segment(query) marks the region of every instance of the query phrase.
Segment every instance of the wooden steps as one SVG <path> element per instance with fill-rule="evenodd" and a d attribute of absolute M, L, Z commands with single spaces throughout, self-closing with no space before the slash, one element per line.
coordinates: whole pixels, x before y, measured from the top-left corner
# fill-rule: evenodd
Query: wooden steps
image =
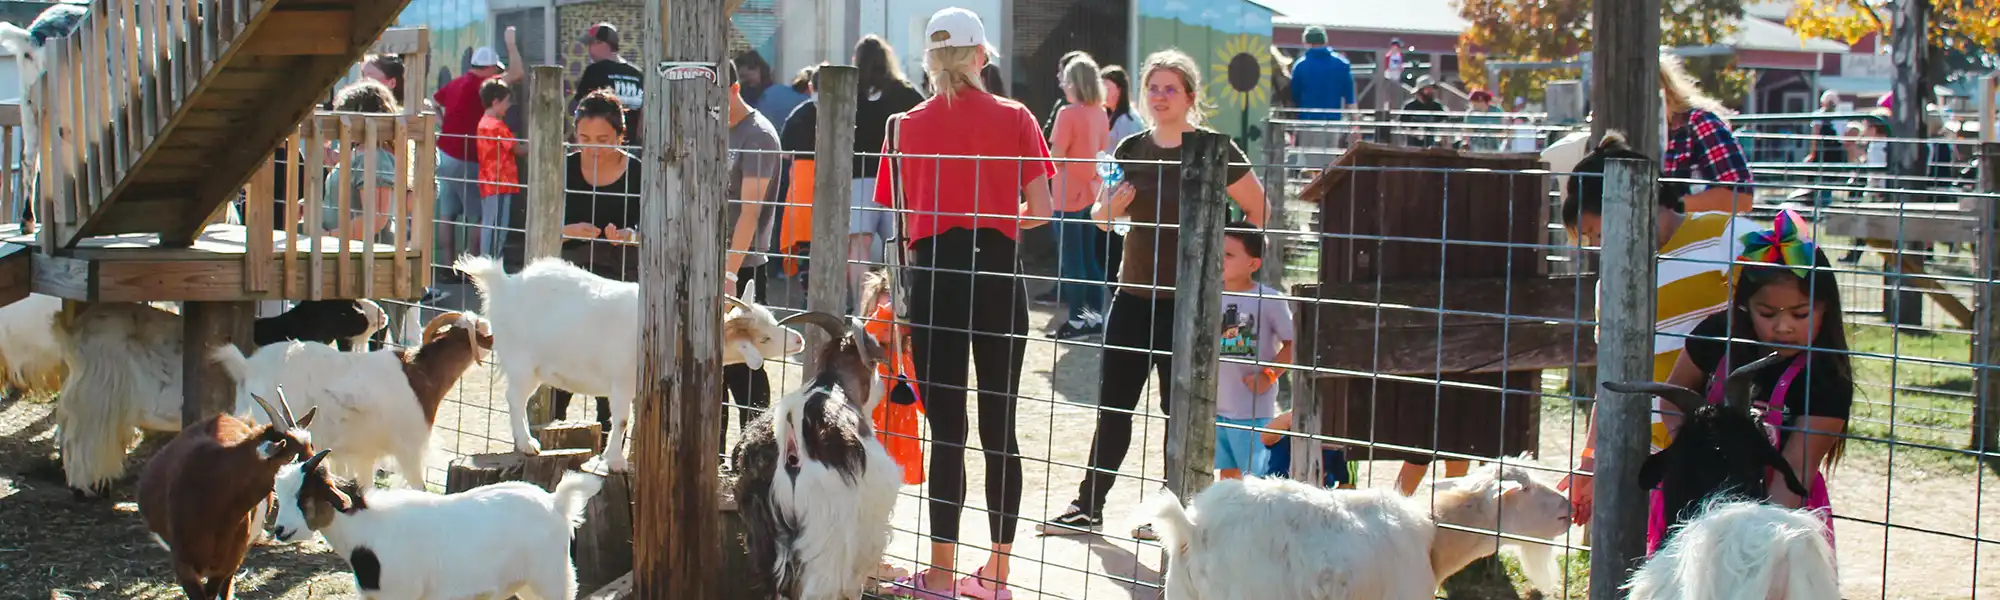
<path fill-rule="evenodd" d="M 412 277 L 412 273 L 392 267 L 397 254 L 393 245 L 346 241 L 331 237 L 320 238 L 319 253 L 311 252 L 312 238 L 288 238 L 283 231 L 271 231 L 272 249 L 252 253 L 251 231 L 240 225 L 210 225 L 185 248 L 161 247 L 158 234 L 124 234 L 86 239 L 77 247 L 42 253 L 34 235 L 23 235 L 17 225 L 0 226 L 0 306 L 24 297 L 30 292 L 87 302 L 200 301 L 221 302 L 288 299 L 351 299 L 384 297 L 396 289 L 423 289 L 412 280 L 398 286 L 397 276 Z M 256 290 L 251 283 L 261 268 L 269 285 Z M 288 242 L 306 249 L 285 253 Z M 358 281 L 356 274 L 365 274 L 371 281 Z"/>
<path fill-rule="evenodd" d="M 217 208 L 235 195 L 327 93 L 392 22 L 409 0 L 165 0 L 135 3 L 97 0 L 76 32 L 53 49 L 50 70 L 31 92 L 42 109 L 42 129 L 59 128 L 61 136 L 42 136 L 43 182 L 55 195 L 48 223 L 55 233 L 54 246 L 74 249 L 93 236 L 147 233 L 167 247 L 188 247 Z"/>

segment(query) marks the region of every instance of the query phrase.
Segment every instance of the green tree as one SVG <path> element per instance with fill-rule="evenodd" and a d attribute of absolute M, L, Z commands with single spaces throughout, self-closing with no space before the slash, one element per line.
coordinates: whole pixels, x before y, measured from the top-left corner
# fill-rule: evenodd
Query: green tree
<path fill-rule="evenodd" d="M 1556 61 L 1575 57 L 1595 44 L 1590 27 L 1592 0 L 1455 0 L 1461 16 L 1472 24 L 1459 38 L 1462 77 L 1472 84 L 1500 90 L 1502 94 L 1540 100 L 1549 81 L 1580 77 L 1580 69 L 1517 70 L 1488 72 L 1484 65 L 1491 58 L 1525 61 Z M 1695 46 L 1723 44 L 1735 33 L 1743 13 L 1743 0 L 1663 0 L 1662 44 L 1669 46 Z M 1733 56 L 1698 57 L 1687 61 L 1690 72 L 1702 80 L 1703 89 L 1728 105 L 1739 107 L 1748 90 L 1748 77 L 1735 67 Z"/>

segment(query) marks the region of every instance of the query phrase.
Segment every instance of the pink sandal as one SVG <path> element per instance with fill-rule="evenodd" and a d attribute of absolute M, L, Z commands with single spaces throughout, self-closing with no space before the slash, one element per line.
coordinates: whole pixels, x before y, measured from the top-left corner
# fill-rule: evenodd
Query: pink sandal
<path fill-rule="evenodd" d="M 919 600 L 958 600 L 959 596 L 954 590 L 934 590 L 924 586 L 931 569 L 925 569 L 906 577 L 899 578 L 885 586 L 884 593 L 893 596 L 915 598 Z"/>
<path fill-rule="evenodd" d="M 958 580 L 956 587 L 959 594 L 981 600 L 1011 600 L 1011 588 L 1005 588 L 993 589 L 983 586 L 980 582 L 987 579 L 983 574 L 985 566 L 981 566 L 971 575 Z"/>

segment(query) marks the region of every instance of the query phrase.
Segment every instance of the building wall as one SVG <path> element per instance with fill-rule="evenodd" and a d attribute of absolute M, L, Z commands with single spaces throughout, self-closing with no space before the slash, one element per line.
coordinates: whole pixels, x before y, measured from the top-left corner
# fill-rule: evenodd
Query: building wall
<path fill-rule="evenodd" d="M 1062 95 L 1057 85 L 1059 62 L 1062 55 L 1074 50 L 1087 51 L 1101 66 L 1120 65 L 1131 67 L 1129 18 L 1132 2 L 1128 0 L 1017 0 L 1013 15 L 1011 40 L 1003 49 L 1002 72 L 1008 76 L 1008 94 L 1023 102 L 1044 122 L 1053 117 L 1046 113 Z"/>
<path fill-rule="evenodd" d="M 1268 119 L 1272 84 L 1269 74 L 1272 27 L 1272 10 L 1246 0 L 1222 0 L 1194 5 L 1178 0 L 1137 0 L 1139 51 L 1141 57 L 1163 49 L 1178 49 L 1188 54 L 1203 71 L 1202 100 L 1210 109 L 1207 126 L 1236 138 L 1237 144 L 1253 156 L 1259 156 L 1264 142 L 1261 124 Z M 1143 89 L 1144 83 L 1135 81 L 1133 87 Z"/>

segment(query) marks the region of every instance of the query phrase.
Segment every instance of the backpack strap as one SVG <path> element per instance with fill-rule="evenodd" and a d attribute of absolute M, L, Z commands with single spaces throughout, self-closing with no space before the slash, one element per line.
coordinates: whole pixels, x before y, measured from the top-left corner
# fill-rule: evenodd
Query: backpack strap
<path fill-rule="evenodd" d="M 889 155 L 887 185 L 891 186 L 894 233 L 892 238 L 885 241 L 884 257 L 889 266 L 889 280 L 893 307 L 897 322 L 907 322 L 909 305 L 903 271 L 909 266 L 907 227 L 905 215 L 907 203 L 901 174 L 900 139 L 900 123 L 906 113 L 896 113 L 887 120 L 885 134 L 886 150 Z M 902 336 L 892 336 L 895 345 L 900 346 Z M 898 347 L 894 350 L 899 354 L 902 349 Z"/>

